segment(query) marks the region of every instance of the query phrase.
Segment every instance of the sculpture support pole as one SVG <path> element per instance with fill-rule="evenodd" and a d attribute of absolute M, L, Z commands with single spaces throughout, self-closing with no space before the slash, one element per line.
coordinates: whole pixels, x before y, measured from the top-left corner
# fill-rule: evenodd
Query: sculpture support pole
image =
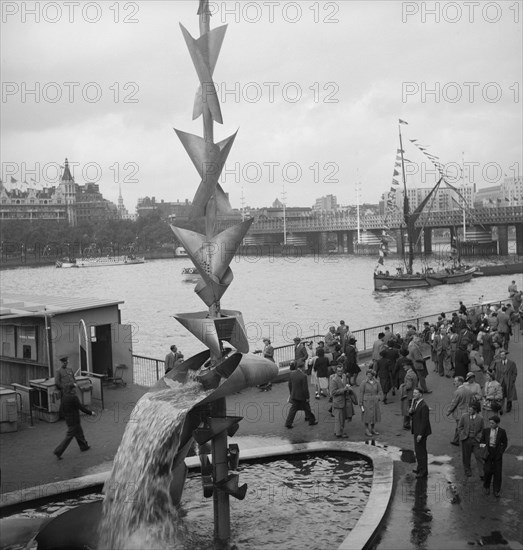
<path fill-rule="evenodd" d="M 214 538 L 215 548 L 228 548 L 230 536 L 230 506 L 228 493 L 215 487 L 213 494 L 214 522 Z M 213 438 L 211 443 L 213 478 L 216 484 L 228 477 L 227 436 L 228 431 L 224 430 Z M 208 102 L 205 99 L 206 89 L 202 89 L 203 105 L 203 136 L 206 143 L 214 144 L 214 137 L 213 121 Z M 206 214 L 206 236 L 209 242 L 214 237 L 216 230 L 215 223 L 217 212 L 217 205 L 214 195 L 207 205 Z M 210 13 L 208 2 L 204 2 L 202 6 L 199 20 L 200 34 L 202 36 L 210 32 Z M 211 417 L 226 417 L 226 399 L 222 398 L 212 403 L 211 412 Z M 215 301 L 209 308 L 209 317 L 215 318 L 220 316 L 220 303 Z M 211 260 L 210 255 L 216 251 L 210 245 L 207 250 L 209 265 Z M 216 357 L 211 351 L 211 364 L 222 358 Z"/>
<path fill-rule="evenodd" d="M 213 494 L 214 516 L 214 540 L 216 549 L 228 548 L 230 536 L 230 511 L 229 494 L 219 488 L 215 487 Z M 228 461 L 227 452 L 228 448 L 227 437 L 227 430 L 224 430 L 212 439 L 212 457 L 213 477 L 216 482 L 223 480 L 228 476 Z M 221 398 L 213 403 L 212 414 L 215 417 L 226 417 L 226 398 Z"/>

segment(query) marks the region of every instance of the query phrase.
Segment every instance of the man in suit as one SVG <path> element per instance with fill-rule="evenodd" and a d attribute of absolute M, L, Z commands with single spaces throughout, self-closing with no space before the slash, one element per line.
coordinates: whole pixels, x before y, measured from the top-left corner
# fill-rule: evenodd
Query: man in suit
<path fill-rule="evenodd" d="M 378 362 L 381 357 L 380 352 L 385 346 L 384 342 L 385 334 L 383 331 L 378 334 L 378 339 L 373 343 L 372 354 L 373 368 L 376 372 Z"/>
<path fill-rule="evenodd" d="M 289 375 L 289 380 L 288 384 L 290 396 L 289 401 L 291 405 L 285 424 L 288 429 L 291 429 L 297 411 L 302 409 L 305 413 L 305 420 L 308 421 L 310 426 L 318 424 L 317 420 L 311 410 L 309 402 L 310 397 L 307 376 L 304 370 L 305 364 L 300 365 L 296 365 L 296 369 L 291 371 Z"/>
<path fill-rule="evenodd" d="M 414 447 L 417 464 L 417 468 L 413 470 L 416 474 L 416 478 L 424 478 L 428 476 L 427 438 L 432 433 L 429 416 L 429 409 L 423 398 L 422 392 L 416 388 L 413 392 L 413 400 L 409 414 L 410 414 L 412 421 L 411 431 L 414 438 Z"/>
<path fill-rule="evenodd" d="M 477 465 L 481 472 L 483 469 L 483 462 L 479 445 L 482 438 L 484 423 L 483 416 L 479 414 L 480 406 L 478 402 L 471 402 L 468 412 L 463 414 L 459 421 L 458 426 L 459 440 L 460 438 L 462 449 L 462 458 L 465 474 L 468 478 L 472 476 L 471 465 L 471 457 L 473 453 L 476 458 Z"/>
<path fill-rule="evenodd" d="M 447 412 L 447 416 L 452 416 L 456 422 L 454 436 L 451 442 L 451 445 L 460 446 L 459 440 L 458 424 L 463 414 L 466 413 L 473 398 L 473 394 L 469 390 L 467 386 L 464 382 L 464 378 L 460 376 L 454 377 L 454 385 L 456 389 L 454 392 L 453 398 L 450 404 Z"/>
<path fill-rule="evenodd" d="M 493 484 L 494 496 L 499 499 L 502 479 L 502 457 L 508 445 L 508 441 L 506 431 L 499 426 L 501 420 L 496 414 L 489 419 L 489 427 L 484 429 L 480 446 L 487 449 L 484 466 L 484 491 L 487 496 L 490 492 L 490 485 L 493 477 Z"/>
<path fill-rule="evenodd" d="M 502 339 L 502 344 L 505 350 L 507 351 L 510 337 L 510 333 L 511 321 L 510 316 L 507 311 L 507 309 L 504 305 L 498 313 L 498 333 Z"/>
<path fill-rule="evenodd" d="M 76 394 L 76 386 L 73 382 L 66 385 L 62 405 L 64 415 L 67 426 L 67 431 L 66 436 L 62 442 L 55 448 L 54 453 L 58 459 L 61 459 L 63 453 L 74 437 L 76 439 L 81 451 L 86 451 L 90 449 L 83 432 L 81 425 L 79 413 L 80 410 L 85 413 L 91 415 L 95 415 L 95 413 L 81 404 Z"/>
<path fill-rule="evenodd" d="M 329 380 L 329 392 L 332 397 L 332 411 L 334 418 L 334 429 L 336 437 L 341 438 L 349 437 L 344 432 L 345 421 L 347 417 L 346 410 L 348 400 L 350 400 L 349 394 L 350 386 L 347 382 L 346 376 L 344 373 L 344 368 L 342 364 L 338 364 L 336 368 L 336 373 L 331 376 Z"/>
<path fill-rule="evenodd" d="M 166 374 L 175 367 L 178 360 L 183 358 L 183 354 L 179 353 L 175 344 L 170 347 L 170 352 L 166 355 L 164 363 L 165 369 L 165 374 Z"/>
<path fill-rule="evenodd" d="M 512 401 L 517 400 L 517 396 L 515 384 L 517 376 L 517 368 L 516 363 L 507 357 L 508 353 L 507 351 L 501 351 L 498 359 L 494 361 L 492 368 L 495 370 L 495 378 L 501 385 L 503 389 L 503 395 L 506 400 L 506 411 L 510 412 L 512 408 Z"/>
<path fill-rule="evenodd" d="M 295 362 L 297 367 L 304 366 L 308 357 L 307 349 L 299 337 L 294 337 L 295 351 Z"/>

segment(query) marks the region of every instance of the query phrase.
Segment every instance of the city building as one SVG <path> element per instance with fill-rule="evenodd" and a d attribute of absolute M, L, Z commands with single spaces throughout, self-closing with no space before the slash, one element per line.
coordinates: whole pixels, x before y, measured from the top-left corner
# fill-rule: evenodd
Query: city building
<path fill-rule="evenodd" d="M 155 197 L 148 197 L 139 198 L 137 203 L 136 210 L 138 217 L 147 215 L 157 211 L 162 219 L 168 219 L 172 221 L 177 218 L 185 219 L 188 218 L 190 209 L 192 203 L 187 199 L 183 202 L 178 201 L 174 202 L 166 202 L 162 199 L 161 201 L 157 202 Z"/>
<path fill-rule="evenodd" d="M 330 212 L 336 211 L 338 208 L 337 197 L 331 194 L 326 196 L 316 199 L 314 206 L 311 208 L 315 211 L 319 211 Z"/>
<path fill-rule="evenodd" d="M 4 183 L 0 181 L 0 220 L 48 220 L 60 222 L 68 222 L 72 227 L 86 221 L 95 223 L 111 219 L 117 219 L 118 215 L 117 205 L 103 198 L 98 184 L 88 182 L 84 186 L 76 183 L 70 171 L 69 164 L 66 157 L 63 172 L 58 186 L 46 187 L 42 189 L 26 186 L 25 190 L 18 188 L 8 189 Z M 17 183 L 12 179 L 11 183 Z"/>
<path fill-rule="evenodd" d="M 471 208 L 475 200 L 475 186 L 458 186 L 454 187 L 459 191 L 459 196 L 453 188 L 447 187 L 443 182 L 435 194 L 429 201 L 424 211 L 443 212 L 457 210 L 463 207 L 463 199 L 465 200 L 467 208 Z M 409 201 L 410 210 L 413 211 L 423 202 L 432 190 L 432 187 L 422 188 L 407 188 L 407 197 Z M 398 211 L 403 213 L 404 191 L 401 186 L 395 194 L 395 204 Z"/>

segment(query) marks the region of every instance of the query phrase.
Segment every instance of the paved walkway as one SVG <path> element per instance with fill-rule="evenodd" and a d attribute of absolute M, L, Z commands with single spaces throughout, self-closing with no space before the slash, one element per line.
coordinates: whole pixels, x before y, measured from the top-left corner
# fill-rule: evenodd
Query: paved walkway
<path fill-rule="evenodd" d="M 373 441 L 366 441 L 363 424 L 357 416 L 349 426 L 350 440 L 385 447 L 395 459 L 395 486 L 393 500 L 378 547 L 382 549 L 417 548 L 437 549 L 446 548 L 470 548 L 471 544 L 508 549 L 523 549 L 522 481 L 523 477 L 523 432 L 521 428 L 521 401 L 515 402 L 512 413 L 503 415 L 501 425 L 508 431 L 509 447 L 504 460 L 502 497 L 484 496 L 478 472 L 473 461 L 473 478 L 465 478 L 462 471 L 460 449 L 449 444 L 455 424 L 447 419 L 444 412 L 451 399 L 454 388 L 450 379 L 440 377 L 431 372 L 427 382 L 433 393 L 425 397 L 431 411 L 432 436 L 428 440 L 429 460 L 429 480 L 416 480 L 412 472 L 412 435 L 402 429 L 398 397 L 393 397 L 388 405 L 382 405 L 383 420 L 377 428 L 381 434 Z M 83 417 L 83 427 L 91 449 L 82 454 L 74 441 L 66 451 L 61 461 L 57 461 L 52 452 L 65 433 L 65 424 L 37 421 L 33 427 L 24 426 L 17 432 L 0 435 L 0 464 L 2 475 L 1 494 L 49 483 L 59 484 L 69 479 L 110 469 L 127 422 L 132 420 L 132 408 L 147 389 L 136 386 L 123 388 L 110 386 L 105 389 L 105 410 L 93 405 L 98 414 L 94 417 Z M 250 389 L 229 397 L 227 401 L 228 414 L 243 416 L 239 431 L 230 441 L 239 443 L 241 448 L 272 445 L 276 442 L 295 443 L 307 441 L 335 439 L 332 419 L 327 410 L 329 405 L 326 399 L 310 402 L 319 421 L 318 425 L 311 427 L 303 420 L 303 413 L 298 413 L 293 430 L 287 430 L 284 426 L 288 398 L 287 383 L 273 385 L 271 392 Z M 520 371 L 517 383 L 518 396 L 523 397 L 523 338 L 517 334 L 518 342 L 511 342 L 510 352 Z"/>

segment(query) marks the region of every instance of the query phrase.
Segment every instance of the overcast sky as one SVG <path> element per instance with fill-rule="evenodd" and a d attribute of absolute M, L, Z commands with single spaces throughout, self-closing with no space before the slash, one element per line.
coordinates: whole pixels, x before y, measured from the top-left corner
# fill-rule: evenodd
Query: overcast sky
<path fill-rule="evenodd" d="M 398 117 L 410 123 L 403 127 L 406 155 L 412 161 L 409 185 L 430 186 L 435 176 L 425 173 L 424 157 L 410 146 L 408 138 L 417 138 L 445 163 L 467 163 L 466 178 L 481 186 L 499 184 L 504 176 L 521 175 L 522 139 L 522 2 L 401 2 L 390 1 L 212 2 L 212 27 L 229 24 L 214 76 L 219 89 L 224 125 L 215 124 L 216 142 L 239 130 L 220 182 L 236 208 L 241 207 L 242 189 L 245 205 L 264 206 L 281 197 L 284 183 L 289 206 L 311 206 L 318 197 L 333 193 L 341 204 L 356 204 L 355 183 L 361 181 L 361 201 L 375 202 L 390 189 L 398 140 Z M 182 23 L 195 38 L 199 35 L 196 0 L 135 2 L 2 2 L 1 51 L 2 103 L 1 156 L 3 181 L 36 179 L 37 186 L 56 184 L 56 167 L 69 157 L 77 183 L 97 181 L 105 197 L 116 202 L 120 180 L 125 204 L 133 212 L 138 197 L 151 196 L 168 201 L 192 199 L 200 180 L 172 127 L 202 136 L 202 118 L 192 121 L 192 107 L 198 81 L 178 23 Z"/>

